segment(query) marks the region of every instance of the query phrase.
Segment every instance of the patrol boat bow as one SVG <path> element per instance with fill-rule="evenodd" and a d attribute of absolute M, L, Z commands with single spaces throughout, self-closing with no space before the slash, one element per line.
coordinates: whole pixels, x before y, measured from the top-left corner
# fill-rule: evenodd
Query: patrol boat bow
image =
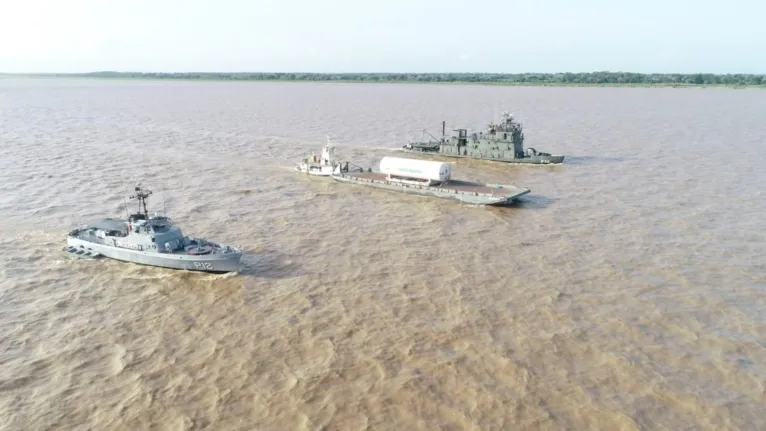
<path fill-rule="evenodd" d="M 235 247 L 184 235 L 179 227 L 173 224 L 170 218 L 155 214 L 150 217 L 146 205 L 146 198 L 153 193 L 136 186 L 135 193 L 129 198 L 138 200 L 138 212 L 129 215 L 127 220 L 105 218 L 72 230 L 67 237 L 67 246 L 63 250 L 74 256 L 91 258 L 106 257 L 122 261 L 166 268 L 217 273 L 235 272 L 239 270 L 242 251 Z"/>

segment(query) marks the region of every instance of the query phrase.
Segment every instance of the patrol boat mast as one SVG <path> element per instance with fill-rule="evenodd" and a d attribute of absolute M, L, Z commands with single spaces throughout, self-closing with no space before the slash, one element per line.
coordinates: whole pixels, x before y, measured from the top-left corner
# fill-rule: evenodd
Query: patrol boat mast
<path fill-rule="evenodd" d="M 152 191 L 148 189 L 144 191 L 139 185 L 135 187 L 136 194 L 130 196 L 130 199 L 138 199 L 138 213 L 134 214 L 130 217 L 131 221 L 138 219 L 149 219 L 146 203 L 146 198 L 152 194 Z M 143 215 L 141 212 L 141 207 L 143 204 Z"/>

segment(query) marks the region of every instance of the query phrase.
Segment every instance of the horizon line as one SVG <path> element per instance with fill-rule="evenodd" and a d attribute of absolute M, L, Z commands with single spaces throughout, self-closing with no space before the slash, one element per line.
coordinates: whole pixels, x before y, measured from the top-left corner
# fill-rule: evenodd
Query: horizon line
<path fill-rule="evenodd" d="M 706 72 L 633 72 L 622 70 L 598 70 L 587 72 L 452 72 L 446 71 L 426 72 L 328 72 L 286 71 L 178 71 L 170 72 L 115 70 L 98 70 L 86 72 L 4 72 L 0 71 L 0 75 L 79 75 L 102 74 L 155 74 L 159 75 L 180 74 L 292 74 L 315 75 L 359 75 L 363 74 L 370 75 L 443 75 L 447 74 L 454 75 L 554 75 L 571 74 L 575 75 L 604 73 L 613 74 L 654 75 L 713 75 L 717 76 L 736 75 L 766 76 L 766 72 L 762 73 L 728 72 L 724 73 Z"/>

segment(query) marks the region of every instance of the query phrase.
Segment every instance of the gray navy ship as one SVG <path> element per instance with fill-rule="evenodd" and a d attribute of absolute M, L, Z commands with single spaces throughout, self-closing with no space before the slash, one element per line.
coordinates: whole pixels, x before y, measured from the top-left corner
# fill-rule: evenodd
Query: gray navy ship
<path fill-rule="evenodd" d="M 239 270 L 242 253 L 238 248 L 184 235 L 179 227 L 174 225 L 169 217 L 154 214 L 150 218 L 146 205 L 146 198 L 153 193 L 138 186 L 130 198 L 138 200 L 138 212 L 128 216 L 127 220 L 105 218 L 73 230 L 67 235 L 67 245 L 63 250 L 76 257 L 89 258 L 105 257 L 140 264 L 175 269 L 216 273 L 235 272 Z"/>
<path fill-rule="evenodd" d="M 511 113 L 505 112 L 499 124 L 491 123 L 487 126 L 486 130 L 478 133 L 473 133 L 469 136 L 467 129 L 455 129 L 452 136 L 446 137 L 446 122 L 442 122 L 442 138 L 438 139 L 429 134 L 433 140 L 417 142 L 411 142 L 401 147 L 404 152 L 432 154 L 444 156 L 477 159 L 518 164 L 559 164 L 563 162 L 565 156 L 539 152 L 533 148 L 524 149 L 524 136 L 522 124 L 515 121 Z"/>

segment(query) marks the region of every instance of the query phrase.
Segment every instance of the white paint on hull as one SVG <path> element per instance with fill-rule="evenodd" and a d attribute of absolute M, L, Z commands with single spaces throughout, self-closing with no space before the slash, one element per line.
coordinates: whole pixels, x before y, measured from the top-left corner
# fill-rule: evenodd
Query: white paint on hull
<path fill-rule="evenodd" d="M 330 176 L 335 168 L 329 165 L 313 165 L 301 164 L 295 168 L 297 172 L 304 173 L 309 175 L 320 176 Z"/>

